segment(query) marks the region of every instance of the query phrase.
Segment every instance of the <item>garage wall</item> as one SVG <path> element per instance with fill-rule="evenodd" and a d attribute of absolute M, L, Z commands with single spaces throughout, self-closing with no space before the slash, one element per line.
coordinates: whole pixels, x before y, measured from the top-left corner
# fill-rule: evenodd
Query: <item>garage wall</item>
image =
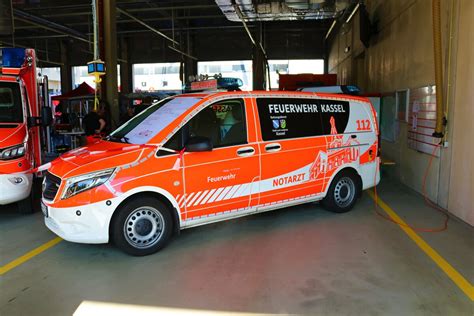
<path fill-rule="evenodd" d="M 474 26 L 474 1 L 470 0 L 461 0 L 460 3 L 458 24 L 459 32 L 456 40 L 458 45 L 456 55 L 456 63 L 453 68 L 452 79 L 454 79 L 452 104 L 452 110 L 450 110 L 450 118 L 453 122 L 450 132 L 450 138 L 452 145 L 452 162 L 450 170 L 449 201 L 449 209 L 458 216 L 474 226 L 474 141 L 474 126 L 473 122 L 474 114 L 474 46 L 473 42 Z"/>
<path fill-rule="evenodd" d="M 341 84 L 356 83 L 366 92 L 392 93 L 397 90 L 410 89 L 435 84 L 431 11 L 431 1 L 421 0 L 370 0 L 366 1 L 371 21 L 377 23 L 377 34 L 371 38 L 370 47 L 365 50 L 358 39 L 358 13 L 354 17 L 350 24 L 340 28 L 329 47 L 329 73 L 338 73 L 338 79 Z M 470 0 L 442 0 L 443 55 L 445 67 L 445 83 L 450 78 L 450 93 L 448 118 L 449 122 L 447 135 L 448 147 L 442 149 L 440 158 L 433 158 L 427 179 L 426 194 L 434 201 L 468 223 L 474 226 L 474 209 L 470 198 L 473 194 L 473 148 L 467 145 L 474 136 L 474 125 L 468 122 L 472 117 L 472 100 L 474 96 L 472 77 L 474 72 L 472 59 L 473 51 L 472 41 L 469 37 L 473 34 L 472 7 L 474 2 Z M 386 167 L 387 172 L 418 192 L 422 193 L 423 177 L 430 161 L 430 156 L 408 148 L 407 143 L 408 125 L 399 121 L 398 132 L 395 142 L 382 141 L 382 150 L 384 157 L 396 161 L 395 167 Z M 448 64 L 449 34 L 452 3 L 454 1 L 453 20 L 452 59 Z M 461 163 L 458 157 L 464 157 Z M 452 157 L 456 157 L 455 164 Z"/>

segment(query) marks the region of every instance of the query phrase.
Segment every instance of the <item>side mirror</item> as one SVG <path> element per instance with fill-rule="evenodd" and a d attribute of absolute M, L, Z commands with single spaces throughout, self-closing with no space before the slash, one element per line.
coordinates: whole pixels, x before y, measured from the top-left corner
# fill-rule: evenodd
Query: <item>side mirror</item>
<path fill-rule="evenodd" d="M 41 117 L 28 117 L 27 120 L 28 127 L 32 127 L 41 126 L 45 127 L 51 125 L 52 123 L 52 111 L 50 107 L 42 107 L 41 112 Z"/>
<path fill-rule="evenodd" d="M 52 111 L 51 107 L 49 107 L 43 106 L 41 110 L 41 124 L 43 127 L 50 126 L 52 123 Z"/>
<path fill-rule="evenodd" d="M 187 152 L 199 152 L 212 151 L 213 147 L 213 145 L 210 139 L 206 137 L 198 136 L 194 136 L 196 137 L 191 137 L 188 141 L 185 146 Z"/>
<path fill-rule="evenodd" d="M 27 118 L 27 124 L 29 128 L 33 127 L 38 126 L 37 119 L 37 117 L 31 117 L 31 116 Z"/>

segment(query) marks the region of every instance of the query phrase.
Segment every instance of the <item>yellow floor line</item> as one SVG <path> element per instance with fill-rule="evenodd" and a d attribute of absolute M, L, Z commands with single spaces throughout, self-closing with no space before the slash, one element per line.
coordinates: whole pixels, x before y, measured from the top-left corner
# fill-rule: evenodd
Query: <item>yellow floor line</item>
<path fill-rule="evenodd" d="M 379 197 L 377 197 L 377 202 L 380 207 L 395 221 L 401 224 L 400 227 L 418 246 L 420 248 L 438 265 L 440 269 L 444 271 L 449 278 L 474 302 L 474 288 L 472 284 L 467 280 L 456 270 L 437 252 L 432 248 L 412 229 L 402 225 L 408 225 Z M 375 194 L 371 191 L 367 191 L 370 197 L 375 201 Z"/>
<path fill-rule="evenodd" d="M 12 261 L 1 267 L 0 268 L 0 276 L 3 275 L 9 271 L 22 264 L 26 262 L 41 253 L 54 246 L 63 240 L 62 238 L 58 237 L 55 238 L 40 246 Z"/>

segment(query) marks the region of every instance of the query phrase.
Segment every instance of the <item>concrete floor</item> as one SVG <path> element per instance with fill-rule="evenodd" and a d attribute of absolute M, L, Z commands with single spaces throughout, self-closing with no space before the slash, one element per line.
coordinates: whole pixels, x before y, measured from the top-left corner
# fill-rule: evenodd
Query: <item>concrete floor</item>
<path fill-rule="evenodd" d="M 353 211 L 345 214 L 328 213 L 317 204 L 305 205 L 186 230 L 159 253 L 146 257 L 130 257 L 109 245 L 81 245 L 63 241 L 0 277 L 0 315 L 71 315 L 84 300 L 93 301 L 208 311 L 258 313 L 329 315 L 474 315 L 473 303 L 446 275 L 399 227 L 374 215 L 374 201 L 364 193 Z M 13 207 L 3 207 L 0 214 L 0 266 L 5 264 L 55 237 L 43 224 L 41 213 L 25 216 L 17 215 Z M 470 282 L 474 282 L 474 228 L 454 218 L 450 221 L 448 230 L 442 233 L 418 233 L 422 238 L 437 251 Z M 442 225 L 442 216 L 425 206 L 421 197 L 403 186 L 385 178 L 378 189 L 380 197 L 406 221 L 426 226 Z"/>

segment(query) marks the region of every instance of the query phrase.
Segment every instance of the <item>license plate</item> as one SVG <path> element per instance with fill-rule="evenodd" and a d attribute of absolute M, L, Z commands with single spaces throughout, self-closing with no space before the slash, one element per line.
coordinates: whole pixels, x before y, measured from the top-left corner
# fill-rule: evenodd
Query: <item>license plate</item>
<path fill-rule="evenodd" d="M 48 208 L 42 201 L 41 203 L 41 208 L 42 212 L 46 218 L 47 216 L 48 218 Z"/>

